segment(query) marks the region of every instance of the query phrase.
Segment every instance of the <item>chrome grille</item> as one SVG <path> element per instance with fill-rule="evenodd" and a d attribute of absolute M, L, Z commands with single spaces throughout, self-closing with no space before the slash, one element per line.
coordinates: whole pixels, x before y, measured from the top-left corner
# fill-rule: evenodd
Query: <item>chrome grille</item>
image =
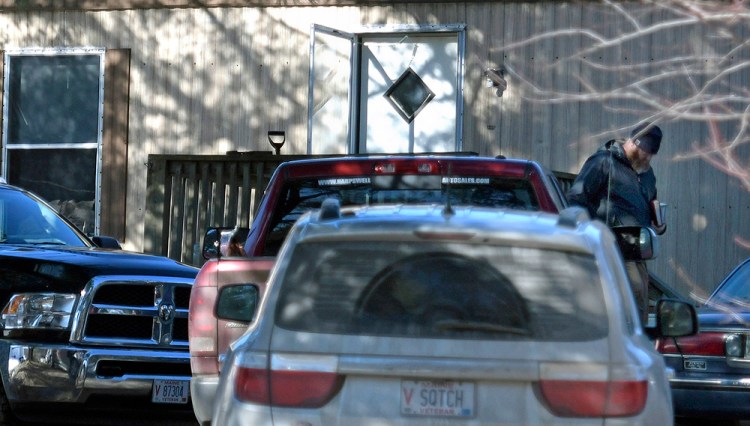
<path fill-rule="evenodd" d="M 82 294 L 72 332 L 72 340 L 77 343 L 127 346 L 188 348 L 187 322 L 190 291 L 193 279 L 162 277 L 107 276 L 96 278 L 89 282 Z"/>

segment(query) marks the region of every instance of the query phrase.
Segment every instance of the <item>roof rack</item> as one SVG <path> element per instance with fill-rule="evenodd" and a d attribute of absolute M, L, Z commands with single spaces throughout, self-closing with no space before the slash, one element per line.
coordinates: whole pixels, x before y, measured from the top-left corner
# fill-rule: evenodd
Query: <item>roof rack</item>
<path fill-rule="evenodd" d="M 574 228 L 581 224 L 582 222 L 589 221 L 590 217 L 587 210 L 581 207 L 577 206 L 572 206 L 560 211 L 557 224 L 565 227 Z"/>
<path fill-rule="evenodd" d="M 326 198 L 321 204 L 317 219 L 320 221 L 339 219 L 341 216 L 341 205 L 339 200 L 335 198 Z"/>

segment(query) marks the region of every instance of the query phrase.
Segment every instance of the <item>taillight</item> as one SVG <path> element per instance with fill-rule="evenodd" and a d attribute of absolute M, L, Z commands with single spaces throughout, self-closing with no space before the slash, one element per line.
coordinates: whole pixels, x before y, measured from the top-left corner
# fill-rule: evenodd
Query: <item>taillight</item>
<path fill-rule="evenodd" d="M 641 412 L 645 406 L 647 395 L 647 380 L 627 381 L 584 381 L 562 380 L 541 380 L 540 385 L 542 394 L 552 413 L 561 417 L 617 417 L 632 416 Z"/>
<path fill-rule="evenodd" d="M 605 365 L 547 364 L 541 367 L 540 392 L 548 408 L 554 415 L 562 417 L 624 417 L 636 415 L 645 409 L 648 393 L 648 381 L 638 367 L 609 367 Z"/>
<path fill-rule="evenodd" d="M 662 338 L 657 341 L 656 348 L 660 353 L 669 354 L 696 355 L 717 356 L 725 356 L 725 343 L 731 334 L 719 332 L 701 332 L 695 335 L 676 338 Z"/>
<path fill-rule="evenodd" d="M 439 172 L 438 165 L 431 162 L 420 162 L 416 163 L 412 162 L 399 162 L 397 167 L 396 163 L 387 162 L 385 163 L 378 163 L 373 166 L 373 172 L 378 175 L 382 174 L 387 175 L 399 173 L 400 174 L 408 174 L 412 173 L 427 174 L 436 174 Z"/>
<path fill-rule="evenodd" d="M 217 294 L 216 287 L 193 287 L 190 300 L 188 323 L 189 347 L 191 359 L 191 369 L 194 374 L 218 374 L 217 349 L 217 330 L 218 324 L 213 312 Z"/>
<path fill-rule="evenodd" d="M 307 357 L 301 364 L 298 356 L 273 356 L 272 369 L 265 368 L 258 364 L 258 357 L 248 357 L 255 358 L 251 366 L 238 366 L 235 378 L 234 387 L 235 397 L 242 401 L 275 406 L 306 408 L 316 408 L 324 405 L 337 395 L 344 382 L 344 376 L 338 374 L 331 370 L 335 363 L 335 358 L 327 357 Z"/>
<path fill-rule="evenodd" d="M 374 173 L 379 174 L 392 174 L 396 172 L 396 168 L 395 164 L 389 163 L 385 163 L 383 164 L 376 164 L 373 169 L 374 169 Z"/>

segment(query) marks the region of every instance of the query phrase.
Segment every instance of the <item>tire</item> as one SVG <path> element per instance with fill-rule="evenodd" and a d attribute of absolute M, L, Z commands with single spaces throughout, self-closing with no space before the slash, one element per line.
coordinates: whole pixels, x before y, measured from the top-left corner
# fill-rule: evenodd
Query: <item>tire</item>
<path fill-rule="evenodd" d="M 0 383 L 0 425 L 18 425 L 22 423 L 17 418 L 12 412 L 11 407 L 3 387 Z"/>

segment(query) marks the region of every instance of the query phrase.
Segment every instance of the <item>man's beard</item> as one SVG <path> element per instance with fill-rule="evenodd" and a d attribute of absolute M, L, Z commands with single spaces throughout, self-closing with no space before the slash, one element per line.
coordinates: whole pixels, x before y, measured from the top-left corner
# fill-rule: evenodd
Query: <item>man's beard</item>
<path fill-rule="evenodd" d="M 646 160 L 647 161 L 639 160 L 641 159 L 636 159 L 631 162 L 631 164 L 634 170 L 638 173 L 642 173 L 648 171 L 650 167 L 650 162 Z"/>

